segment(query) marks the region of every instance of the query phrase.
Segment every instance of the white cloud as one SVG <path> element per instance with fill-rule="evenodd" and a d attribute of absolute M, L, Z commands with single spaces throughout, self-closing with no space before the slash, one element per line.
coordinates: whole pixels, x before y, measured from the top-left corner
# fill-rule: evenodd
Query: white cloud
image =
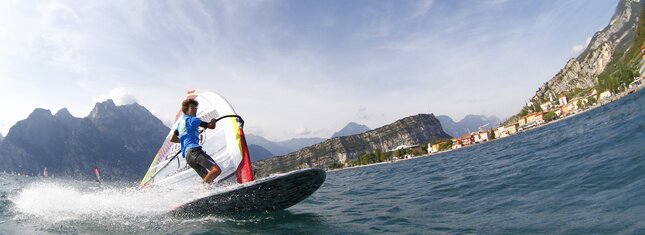
<path fill-rule="evenodd" d="M 161 113 L 157 111 L 153 110 L 149 110 L 152 114 L 161 120 L 164 125 L 170 128 L 172 127 L 175 121 L 175 118 L 177 116 L 171 113 L 166 113 L 168 112 Z"/>
<path fill-rule="evenodd" d="M 369 120 L 370 118 L 366 107 L 361 107 L 363 108 L 359 108 L 359 110 L 357 112 L 356 117 L 361 120 Z"/>
<path fill-rule="evenodd" d="M 577 55 L 584 51 L 587 47 L 591 41 L 592 37 L 588 37 L 585 43 L 581 45 L 574 45 L 571 51 L 572 53 Z"/>
<path fill-rule="evenodd" d="M 49 3 L 39 8 L 39 13 L 42 17 L 39 25 L 41 28 L 35 44 L 40 54 L 51 60 L 54 65 L 74 73 L 86 73 L 86 59 L 83 52 L 88 43 L 87 35 L 83 31 L 82 18 L 74 8 L 60 3 Z"/>
<path fill-rule="evenodd" d="M 581 53 L 586 47 L 587 46 L 581 45 L 574 45 L 571 51 L 572 53 L 576 54 L 576 55 Z"/>
<path fill-rule="evenodd" d="M 108 95 L 103 95 L 96 98 L 95 99 L 96 102 L 100 102 L 104 101 L 108 99 L 112 99 L 116 105 L 124 105 L 131 104 L 137 102 L 137 100 L 129 91 L 122 87 L 120 87 L 111 90 Z"/>
<path fill-rule="evenodd" d="M 300 127 L 295 130 L 294 134 L 302 136 L 303 135 L 307 135 L 311 133 L 312 132 L 308 129 L 304 127 Z"/>
<path fill-rule="evenodd" d="M 352 120 L 377 127 L 423 111 L 430 106 L 434 113 L 461 116 L 484 109 L 503 117 L 518 111 L 526 97 L 561 68 L 570 56 L 571 41 L 584 38 L 594 32 L 578 30 L 605 24 L 614 9 L 599 1 L 581 10 L 605 9 L 606 20 L 586 11 L 570 11 L 589 4 L 584 1 L 565 4 L 495 0 L 483 3 L 463 4 L 451 1 L 420 0 L 405 2 L 373 2 L 357 4 L 344 3 L 337 7 L 307 8 L 315 4 L 301 4 L 297 1 L 278 2 L 263 1 L 168 2 L 140 1 L 46 2 L 0 1 L 0 49 L 6 56 L 0 58 L 0 129 L 4 135 L 12 125 L 38 107 L 57 110 L 64 106 L 77 116 L 86 115 L 96 101 L 112 99 L 118 104 L 137 102 L 150 110 L 167 124 L 171 123 L 185 91 L 197 88 L 222 93 L 245 119 L 250 133 L 286 140 L 297 135 L 329 135 Z M 453 101 L 474 93 L 486 96 L 503 95 L 497 99 L 483 100 L 479 103 Z M 523 17 L 518 18 L 517 9 L 539 9 Z M 16 107 L 10 101 L 17 96 L 29 102 Z M 287 14 L 294 10 L 303 10 L 303 15 Z M 578 52 L 584 50 L 585 44 L 574 49 Z M 302 32 L 309 27 L 317 30 Z"/>

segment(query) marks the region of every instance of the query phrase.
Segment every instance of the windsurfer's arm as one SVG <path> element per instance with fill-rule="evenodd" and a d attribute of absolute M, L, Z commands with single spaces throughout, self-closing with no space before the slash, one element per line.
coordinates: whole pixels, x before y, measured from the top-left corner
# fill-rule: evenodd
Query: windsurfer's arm
<path fill-rule="evenodd" d="M 199 126 L 204 128 L 213 129 L 216 127 L 216 119 L 211 119 L 211 121 L 209 122 L 204 122 L 202 121 Z"/>
<path fill-rule="evenodd" d="M 170 138 L 170 142 L 176 143 L 180 143 L 180 139 L 178 137 L 178 132 L 179 131 L 175 130 L 172 135 L 171 140 Z"/>

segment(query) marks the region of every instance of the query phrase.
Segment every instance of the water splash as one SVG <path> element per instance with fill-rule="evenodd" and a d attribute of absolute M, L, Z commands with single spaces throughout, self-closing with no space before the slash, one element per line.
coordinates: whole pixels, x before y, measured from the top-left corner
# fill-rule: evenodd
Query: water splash
<path fill-rule="evenodd" d="M 209 193 L 209 189 L 202 187 L 188 187 L 180 190 L 167 188 L 155 188 L 144 190 L 140 190 L 134 187 L 126 187 L 122 185 L 114 185 L 102 187 L 88 186 L 88 182 L 74 181 L 41 181 L 30 183 L 20 192 L 9 198 L 13 203 L 16 214 L 38 218 L 45 221 L 54 223 L 71 220 L 100 219 L 107 220 L 121 219 L 125 220 L 137 217 L 154 217 L 164 215 L 174 208 L 196 198 L 204 196 Z"/>
<path fill-rule="evenodd" d="M 206 218 L 179 218 L 170 216 L 168 212 L 178 206 L 200 197 L 222 190 L 227 189 L 222 187 L 217 188 L 201 186 L 191 186 L 180 189 L 164 188 L 154 188 L 141 190 L 132 185 L 126 184 L 115 184 L 99 187 L 93 182 L 69 180 L 37 180 L 25 183 L 21 190 L 11 193 L 8 199 L 11 203 L 10 210 L 11 218 L 7 226 L 21 228 L 32 227 L 37 230 L 55 234 L 83 233 L 89 231 L 100 233 L 120 233 L 157 232 L 166 233 L 175 229 L 178 224 L 184 225 L 189 224 L 201 225 L 205 223 L 212 224 L 246 222 L 222 216 L 210 216 Z"/>

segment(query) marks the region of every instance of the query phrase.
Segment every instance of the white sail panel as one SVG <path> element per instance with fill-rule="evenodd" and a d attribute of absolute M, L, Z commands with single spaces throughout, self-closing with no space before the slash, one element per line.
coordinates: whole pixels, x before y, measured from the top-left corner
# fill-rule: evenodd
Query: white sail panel
<path fill-rule="evenodd" d="M 203 130 L 200 134 L 200 142 L 204 151 L 211 156 L 216 163 L 220 166 L 222 173 L 216 178 L 214 182 L 219 182 L 231 180 L 235 180 L 235 175 L 241 162 L 244 157 L 244 150 L 242 146 L 246 147 L 241 129 L 243 124 L 242 121 L 228 102 L 221 96 L 212 92 L 191 91 L 187 93 L 186 98 L 193 98 L 199 102 L 198 112 L 196 116 L 202 120 L 208 122 L 212 119 L 219 119 L 215 129 L 211 129 Z M 172 127 L 169 134 L 153 160 L 149 169 L 141 182 L 140 186 L 144 187 L 156 185 L 162 185 L 185 184 L 192 185 L 201 183 L 202 179 L 197 174 L 191 167 L 187 165 L 185 159 L 181 154 L 181 147 L 179 143 L 171 143 L 170 139 L 178 125 L 179 119 L 183 114 L 180 110 Z"/>

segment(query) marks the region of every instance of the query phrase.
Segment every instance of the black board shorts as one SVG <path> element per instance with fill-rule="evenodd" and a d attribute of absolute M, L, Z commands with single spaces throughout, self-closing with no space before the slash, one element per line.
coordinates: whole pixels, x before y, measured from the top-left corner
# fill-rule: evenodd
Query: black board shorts
<path fill-rule="evenodd" d="M 191 149 L 187 150 L 186 157 L 186 162 L 199 174 L 201 178 L 204 178 L 208 173 L 211 168 L 215 165 L 218 165 L 214 161 L 208 154 L 203 151 L 201 147 L 191 148 Z"/>

